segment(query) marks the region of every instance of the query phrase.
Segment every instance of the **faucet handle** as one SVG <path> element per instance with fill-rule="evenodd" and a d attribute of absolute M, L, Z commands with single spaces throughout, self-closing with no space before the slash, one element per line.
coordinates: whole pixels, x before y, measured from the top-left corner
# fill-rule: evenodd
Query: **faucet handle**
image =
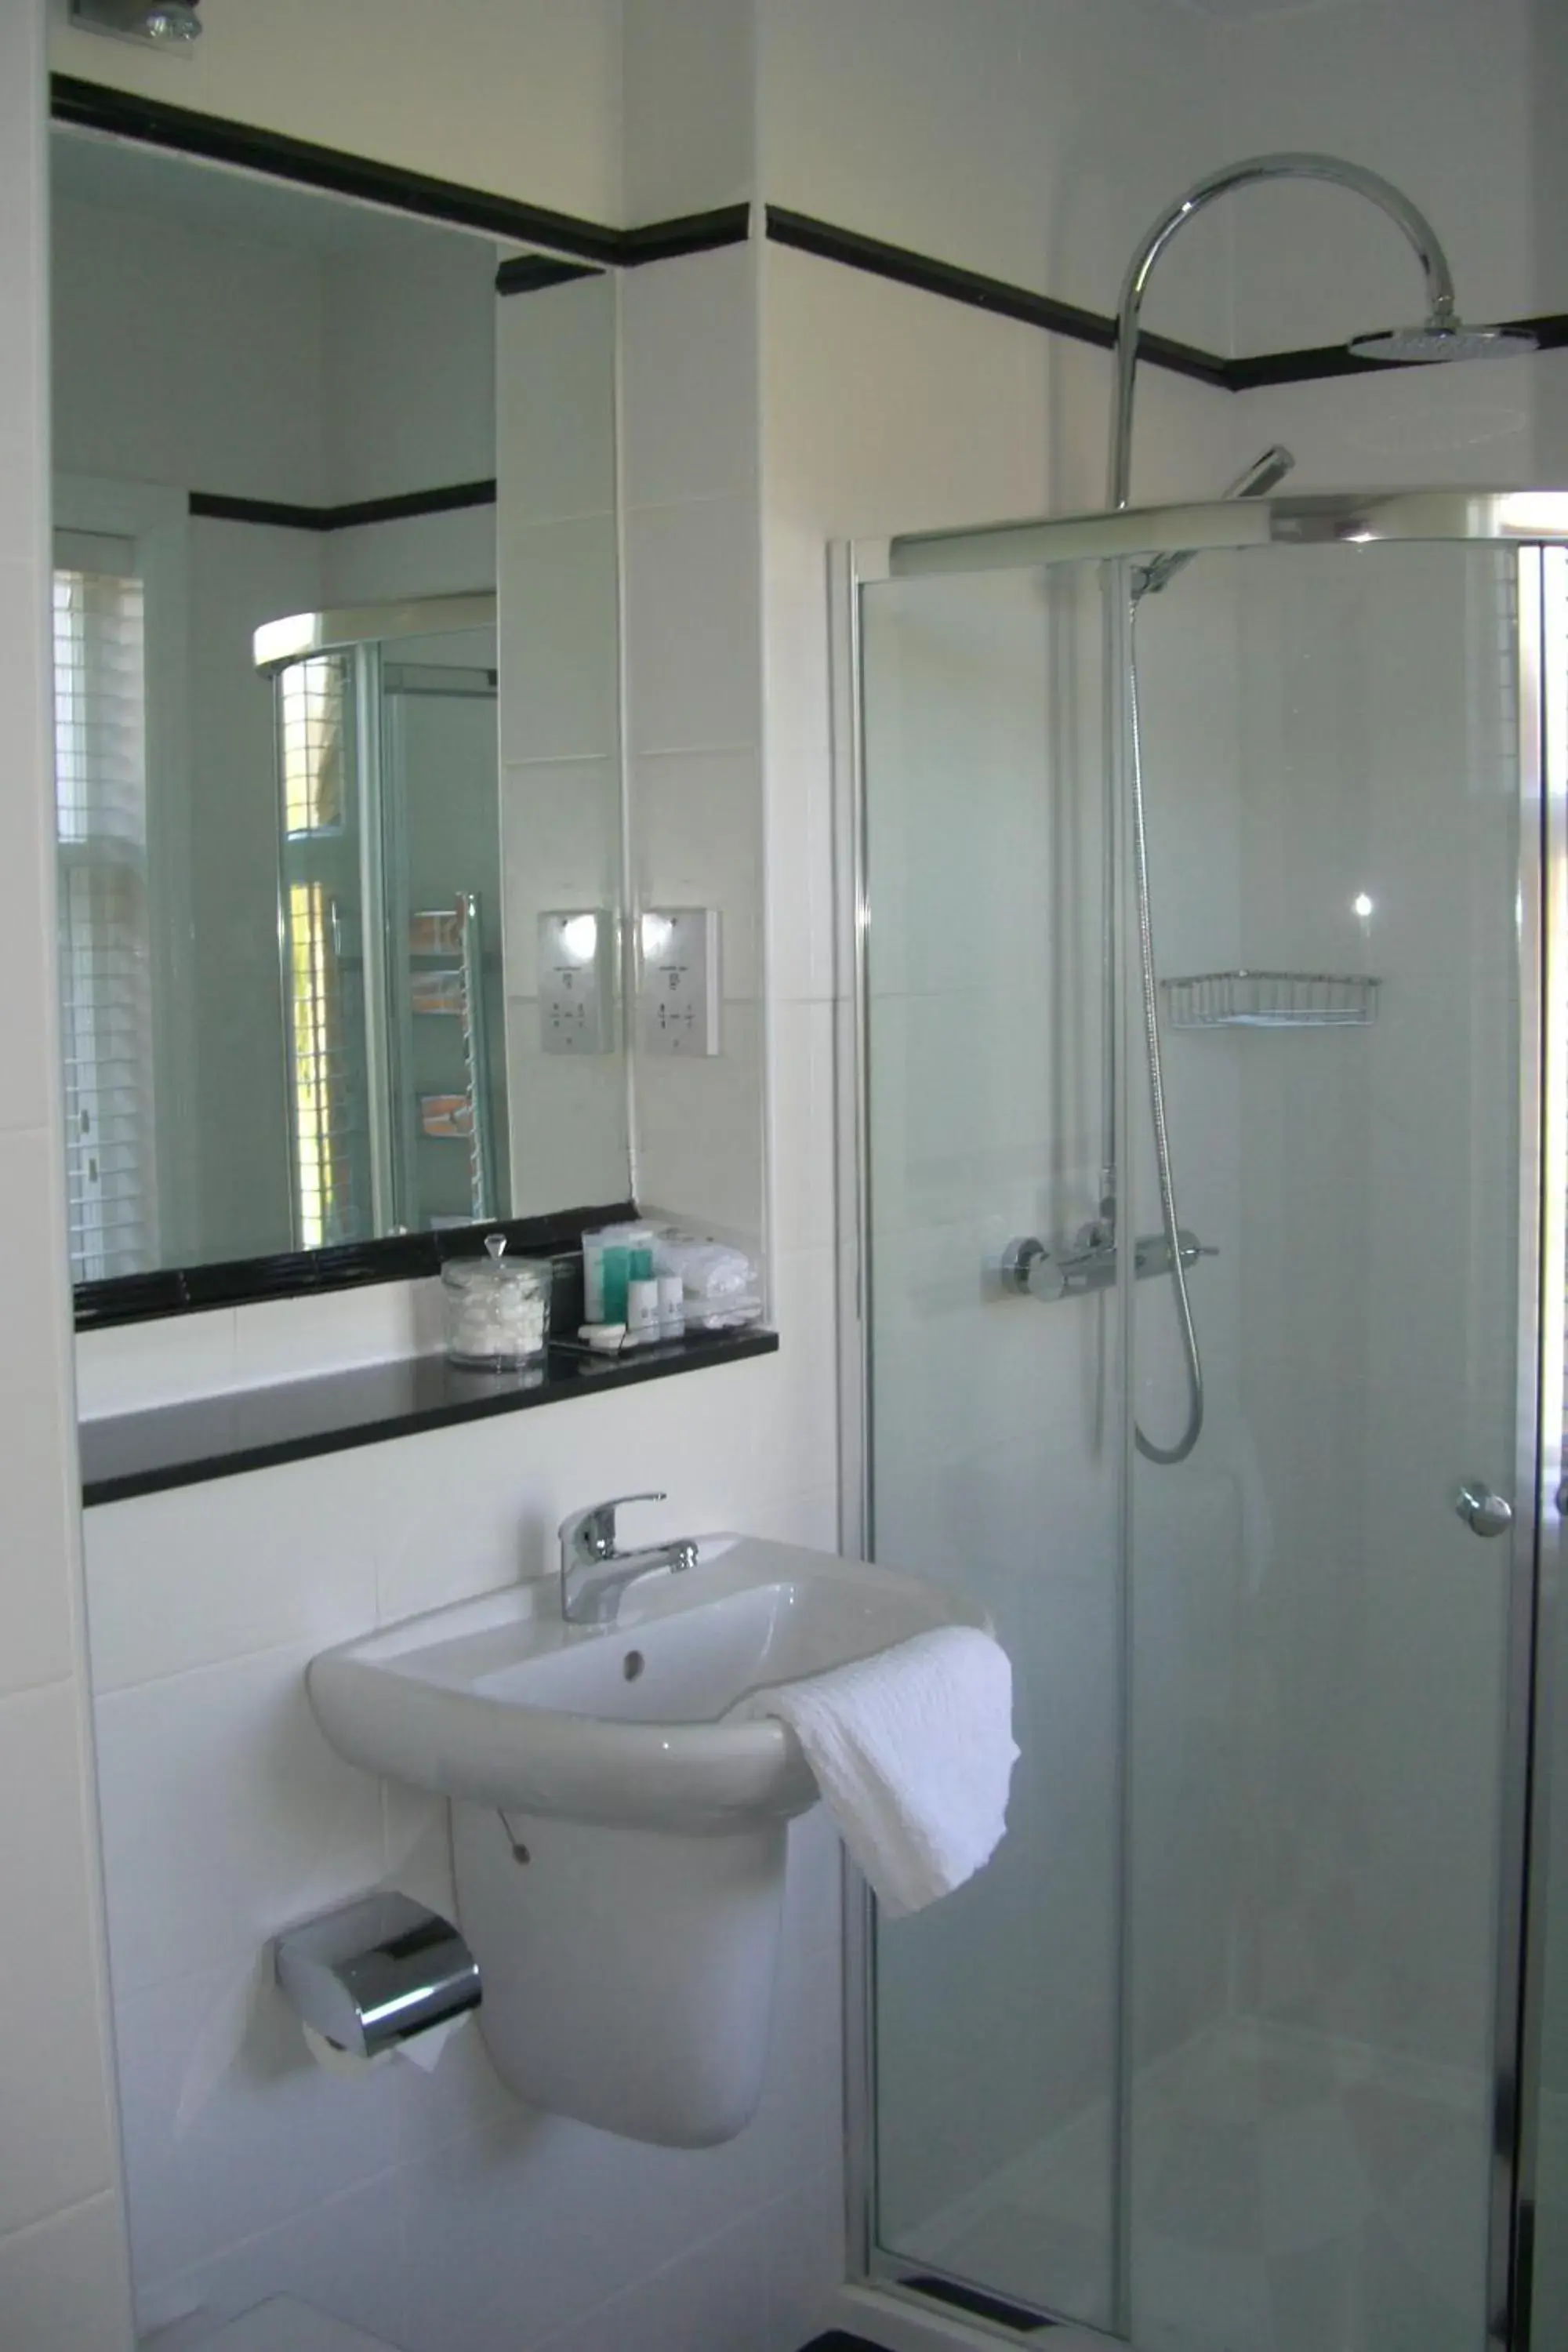
<path fill-rule="evenodd" d="M 625 1505 L 647 1500 L 666 1500 L 665 1490 L 649 1490 L 607 1499 L 573 1514 L 562 1522 L 558 1530 L 563 1566 L 572 1559 L 584 1558 L 602 1559 L 614 1556 L 617 1510 Z"/>

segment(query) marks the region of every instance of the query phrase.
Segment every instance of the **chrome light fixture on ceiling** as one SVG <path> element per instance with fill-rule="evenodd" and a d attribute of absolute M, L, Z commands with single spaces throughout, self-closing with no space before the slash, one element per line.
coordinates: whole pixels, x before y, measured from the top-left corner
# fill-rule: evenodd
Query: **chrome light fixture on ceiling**
<path fill-rule="evenodd" d="M 185 52 L 201 34 L 202 26 L 198 12 L 199 0 L 70 0 L 70 22 L 81 28 L 122 38 L 142 41 L 179 53 Z"/>

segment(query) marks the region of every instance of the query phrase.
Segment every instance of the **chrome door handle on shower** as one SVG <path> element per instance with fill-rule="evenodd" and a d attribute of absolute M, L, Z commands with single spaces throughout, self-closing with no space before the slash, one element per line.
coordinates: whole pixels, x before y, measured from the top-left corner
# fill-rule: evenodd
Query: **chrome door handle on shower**
<path fill-rule="evenodd" d="M 1117 1276 L 1117 1244 L 1092 1226 L 1085 1226 L 1073 1242 L 1052 1251 L 1034 1236 L 1014 1239 L 1003 1253 L 999 1276 L 1005 1289 L 1050 1303 L 1068 1297 L 1078 1297 L 1112 1286 Z M 1133 1244 L 1133 1266 L 1136 1278 L 1152 1278 L 1171 1272 L 1173 1255 L 1163 1234 L 1139 1237 Z M 1217 1248 L 1201 1244 L 1189 1230 L 1183 1228 L 1177 1237 L 1183 1266 L 1191 1266 L 1200 1255 L 1218 1255 Z"/>
<path fill-rule="evenodd" d="M 1493 1491 L 1480 1480 L 1464 1482 L 1459 1487 L 1454 1503 L 1457 1513 L 1478 1537 L 1489 1538 L 1502 1535 L 1511 1527 L 1513 1516 L 1512 1507 L 1506 1498 Z"/>

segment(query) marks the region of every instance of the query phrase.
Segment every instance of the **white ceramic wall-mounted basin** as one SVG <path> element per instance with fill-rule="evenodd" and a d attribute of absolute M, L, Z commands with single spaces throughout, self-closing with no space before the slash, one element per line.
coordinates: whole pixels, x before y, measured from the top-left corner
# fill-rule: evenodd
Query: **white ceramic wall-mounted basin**
<path fill-rule="evenodd" d="M 308 1670 L 310 1698 L 326 1736 L 350 1762 L 450 1798 L 458 1915 L 482 1975 L 479 2028 L 500 2076 L 527 2102 L 635 2138 L 693 2147 L 732 2138 L 754 2113 L 765 2075 L 789 1818 L 812 1805 L 817 1790 L 794 1735 L 776 1720 L 728 1720 L 729 1710 L 753 1690 L 861 1659 L 943 1623 L 984 1625 L 984 1612 L 965 1597 L 879 1567 L 755 1538 L 723 1535 L 699 1540 L 697 1565 L 677 1574 L 658 1570 L 626 1591 L 613 1625 L 563 1623 L 553 1585 L 516 1586 L 405 1622 L 320 1655 Z"/>
<path fill-rule="evenodd" d="M 310 1696 L 328 1738 L 347 1759 L 385 1776 L 470 1802 L 578 1822 L 704 1832 L 741 1825 L 747 1816 L 789 1817 L 808 1808 L 817 1793 L 794 1736 L 776 1721 L 725 1722 L 725 1714 L 752 1691 L 858 1660 L 942 1623 L 984 1624 L 984 1613 L 963 1597 L 893 1570 L 759 1538 L 724 1535 L 700 1539 L 698 1565 L 678 1575 L 657 1570 L 627 1591 L 614 1625 L 571 1626 L 552 1607 L 541 1614 L 539 1590 L 520 1585 L 426 1614 L 323 1654 L 309 1668 Z"/>

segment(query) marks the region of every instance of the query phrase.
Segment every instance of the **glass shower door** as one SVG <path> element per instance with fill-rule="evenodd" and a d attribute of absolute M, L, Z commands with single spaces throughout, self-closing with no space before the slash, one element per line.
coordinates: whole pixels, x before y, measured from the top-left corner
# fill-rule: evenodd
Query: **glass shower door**
<path fill-rule="evenodd" d="M 1457 1509 L 1459 1487 L 1519 1494 L 1519 1265 L 1521 916 L 1516 557 L 1489 549 L 1418 545 L 1267 549 L 1205 557 L 1138 614 L 1149 848 L 1173 1139 L 1183 1219 L 1220 1253 L 1193 1273 L 1208 1392 L 1203 1441 L 1176 1470 L 1131 1455 L 1126 2107 L 1129 2301 L 1135 2339 L 1152 2348 L 1474 2352 L 1486 2341 L 1503 1843 L 1521 1792 L 1505 1783 L 1505 1679 L 1515 1539 L 1499 1514 Z M 1167 1443 L 1186 1412 L 1169 1283 L 1144 1283 L 1132 1294 L 1132 1396 L 1140 1426 Z M 1128 1129 L 1140 1230 L 1158 1222 L 1141 1058 L 1128 1069 Z M 1214 971 L 1245 974 L 1218 1003 L 1181 984 Z M 1223 725 L 1204 687 L 1224 663 Z"/>
<path fill-rule="evenodd" d="M 1100 566 L 1089 562 L 876 582 L 862 591 L 872 1540 L 876 1556 L 977 1589 L 1014 1657 L 1023 1753 L 1007 1841 L 988 1872 L 935 1912 L 875 1932 L 876 2266 L 1110 2330 L 1149 2352 L 1478 2352 L 1489 2339 L 1511 2055 L 1499 2033 L 1518 1807 L 1506 1701 L 1510 1613 L 1529 1569 L 1534 1420 L 1521 1312 L 1521 1080 L 1536 1013 L 1537 845 L 1522 827 L 1517 554 L 1489 547 L 1415 543 L 1211 550 L 1140 605 L 1136 624 L 1155 952 L 1180 1219 L 1207 1251 L 1190 1276 L 1206 1381 L 1205 1431 L 1189 1461 L 1163 1467 L 1137 1449 L 1180 1434 L 1187 1400 L 1168 1277 L 1049 1304 L 1004 1295 L 995 1270 L 1008 1238 L 1068 1239 L 1096 1212 L 1100 1157 Z M 1121 872 L 1118 1127 L 1122 1236 L 1158 1233 L 1130 877 Z M 1486 1498 L 1516 1499 L 1522 1537 Z"/>
<path fill-rule="evenodd" d="M 938 2275 L 1016 2305 L 1114 2326 L 1118 2272 L 1117 2148 L 1112 2102 L 1119 2040 L 1120 1797 L 1119 1425 L 1111 1301 L 1053 1311 L 1002 1296 L 995 1271 L 1011 1235 L 1069 1233 L 1096 1212 L 1101 1159 L 1100 795 L 1077 782 L 1100 773 L 1100 606 L 1096 567 L 879 583 L 863 593 L 869 1254 L 869 1423 L 874 1557 L 964 1583 L 982 1599 L 1014 1661 L 1018 1745 L 1008 1835 L 987 1870 L 932 1910 L 876 1931 L 876 2230 L 895 2276 Z M 1039 2193 L 1040 2152 L 1062 2149 L 1062 2194 Z"/>

